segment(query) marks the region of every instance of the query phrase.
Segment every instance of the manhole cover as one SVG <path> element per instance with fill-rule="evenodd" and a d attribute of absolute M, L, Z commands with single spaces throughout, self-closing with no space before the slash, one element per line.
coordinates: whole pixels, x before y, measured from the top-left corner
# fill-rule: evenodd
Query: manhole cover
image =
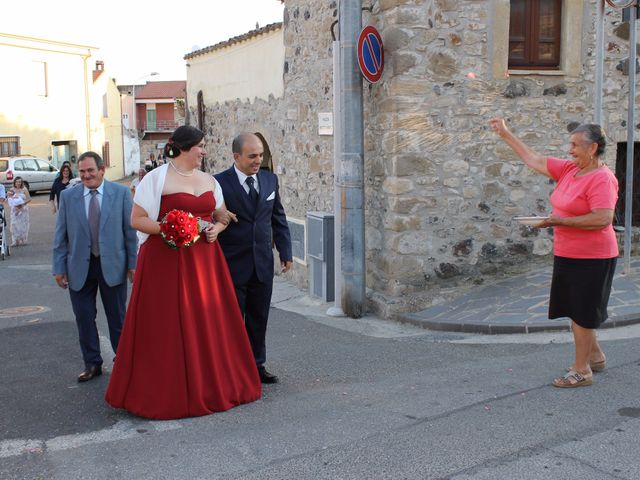
<path fill-rule="evenodd" d="M 15 317 L 28 315 L 45 312 L 51 310 L 47 307 L 39 306 L 23 306 L 21 307 L 13 307 L 2 309 L 0 309 L 0 318 Z"/>

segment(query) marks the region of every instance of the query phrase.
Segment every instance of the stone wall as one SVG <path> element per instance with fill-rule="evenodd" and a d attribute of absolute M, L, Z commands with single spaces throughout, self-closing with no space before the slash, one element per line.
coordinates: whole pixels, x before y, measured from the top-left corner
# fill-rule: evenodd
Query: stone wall
<path fill-rule="evenodd" d="M 377 0 L 371 12 L 364 12 L 364 24 L 376 25 L 385 42 L 385 74 L 377 85 L 364 84 L 367 286 L 372 309 L 385 316 L 426 307 L 436 302 L 443 294 L 529 268 L 532 262 L 549 262 L 553 232 L 520 226 L 511 220 L 514 215 L 540 215 L 548 212 L 552 182 L 531 172 L 488 130 L 487 123 L 492 116 L 504 116 L 516 133 L 540 153 L 567 157 L 569 124 L 591 121 L 594 73 L 595 1 L 585 2 L 583 18 L 575 19 L 584 39 L 582 51 L 565 53 L 581 57 L 580 75 L 514 75 L 492 79 L 492 30 L 507 18 L 497 18 L 492 9 L 495 2 L 487 0 Z M 283 202 L 288 216 L 303 220 L 307 211 L 333 211 L 333 137 L 318 136 L 317 113 L 332 110 L 332 62 L 330 26 L 337 17 L 336 1 L 287 0 L 284 20 L 286 53 L 283 71 L 285 86 L 283 98 L 209 105 L 205 100 L 209 169 L 216 172 L 231 165 L 230 141 L 239 130 L 260 131 L 268 141 L 280 182 Z M 628 54 L 619 12 L 607 9 L 607 39 L 604 126 L 611 138 L 605 161 L 615 169 L 616 143 L 626 138 L 626 77 L 616 67 Z M 298 264 L 292 278 L 304 285 L 307 269 Z"/>
<path fill-rule="evenodd" d="M 336 2 L 327 2 L 322 8 L 313 0 L 300 0 L 287 5 L 284 18 L 285 64 L 272 66 L 282 70 L 285 86 L 284 97 L 278 98 L 270 97 L 268 101 L 255 98 L 251 101 L 240 101 L 209 104 L 205 95 L 205 129 L 207 146 L 207 170 L 217 172 L 230 167 L 233 163 L 231 144 L 233 137 L 241 131 L 260 132 L 268 143 L 272 156 L 274 170 L 279 176 L 281 198 L 288 218 L 304 222 L 307 211 L 333 211 L 333 157 L 332 136 L 318 136 L 318 113 L 332 111 L 332 60 L 330 27 L 336 16 Z M 307 286 L 307 266 L 297 261 L 292 271 L 288 276 L 301 286 Z M 191 118 L 197 118 L 195 108 L 191 108 Z"/>
<path fill-rule="evenodd" d="M 381 83 L 365 90 L 371 121 L 368 139 L 367 175 L 368 185 L 368 282 L 377 311 L 392 317 L 396 311 L 416 310 L 436 301 L 445 289 L 477 284 L 528 267 L 531 262 L 546 261 L 552 249 L 552 231 L 523 227 L 510 219 L 516 215 L 541 215 L 550 211 L 549 197 L 554 184 L 526 169 L 514 154 L 487 129 L 487 121 L 493 116 L 504 116 L 517 134 L 539 152 L 566 158 L 568 154 L 568 126 L 592 121 L 595 27 L 595 2 L 585 2 L 584 18 L 572 19 L 583 32 L 582 51 L 564 53 L 581 56 L 581 70 L 577 76 L 544 74 L 507 76 L 492 79 L 492 31 L 506 22 L 492 10 L 497 2 L 483 1 L 415 0 L 383 0 L 376 2 L 369 22 L 377 26 L 385 40 L 386 70 Z M 612 33 L 620 21 L 620 12 L 607 9 L 607 52 L 604 126 L 610 136 L 606 162 L 615 170 L 616 142 L 625 140 L 626 94 L 622 88 L 627 78 L 614 68 L 626 54 L 626 45 Z"/>

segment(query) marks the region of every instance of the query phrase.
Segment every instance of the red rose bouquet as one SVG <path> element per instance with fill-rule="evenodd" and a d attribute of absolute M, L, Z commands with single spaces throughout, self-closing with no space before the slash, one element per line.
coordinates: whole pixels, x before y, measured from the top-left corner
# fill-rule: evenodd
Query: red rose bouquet
<path fill-rule="evenodd" d="M 164 217 L 160 223 L 160 233 L 164 241 L 170 248 L 177 249 L 184 247 L 188 247 L 194 244 L 200 237 L 199 235 L 200 231 L 198 219 L 188 212 L 175 209 L 168 212 Z"/>

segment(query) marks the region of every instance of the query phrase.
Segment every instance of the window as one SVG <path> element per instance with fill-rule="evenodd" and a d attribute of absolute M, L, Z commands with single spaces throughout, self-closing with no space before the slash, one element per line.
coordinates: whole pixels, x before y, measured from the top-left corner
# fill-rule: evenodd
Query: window
<path fill-rule="evenodd" d="M 145 130 L 156 130 L 157 125 L 156 124 L 157 115 L 156 110 L 156 104 L 148 104 L 146 112 L 146 125 Z"/>
<path fill-rule="evenodd" d="M 109 143 L 110 142 L 104 142 L 103 146 L 102 147 L 102 156 L 105 168 L 106 167 L 110 167 Z"/>
<path fill-rule="evenodd" d="M 103 118 L 108 118 L 108 103 L 107 94 L 104 94 L 102 98 L 103 114 L 102 113 Z"/>
<path fill-rule="evenodd" d="M 14 156 L 19 154 L 19 137 L 15 136 L 11 137 L 0 137 L 0 156 Z"/>
<path fill-rule="evenodd" d="M 560 65 L 561 24 L 562 6 L 562 0 L 510 0 L 509 48 L 509 55 L 508 60 L 509 68 L 518 69 L 559 69 Z"/>
<path fill-rule="evenodd" d="M 39 171 L 44 172 L 50 172 L 52 169 L 50 165 L 46 162 L 42 160 L 36 160 L 39 168 L 38 167 Z"/>
<path fill-rule="evenodd" d="M 34 171 L 32 172 L 38 171 L 38 165 L 35 159 L 23 159 L 22 161 L 24 165 L 23 169 L 21 170 L 26 171 Z"/>

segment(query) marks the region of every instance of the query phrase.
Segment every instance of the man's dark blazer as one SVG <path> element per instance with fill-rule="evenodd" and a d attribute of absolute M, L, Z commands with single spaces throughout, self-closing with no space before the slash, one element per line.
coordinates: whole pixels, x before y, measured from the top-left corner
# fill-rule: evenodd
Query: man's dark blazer
<path fill-rule="evenodd" d="M 259 190 L 258 204 L 253 205 L 247 193 L 239 182 L 237 175 L 233 167 L 214 176 L 223 190 L 226 208 L 237 215 L 238 223 L 231 222 L 227 229 L 220 234 L 218 238 L 228 264 L 233 281 L 236 286 L 246 284 L 252 276 L 254 268 L 259 281 L 263 283 L 271 283 L 274 275 L 274 263 L 272 245 L 272 238 L 282 261 L 292 261 L 291 238 L 284 210 L 280 199 L 277 175 L 263 169 L 257 173 Z"/>

